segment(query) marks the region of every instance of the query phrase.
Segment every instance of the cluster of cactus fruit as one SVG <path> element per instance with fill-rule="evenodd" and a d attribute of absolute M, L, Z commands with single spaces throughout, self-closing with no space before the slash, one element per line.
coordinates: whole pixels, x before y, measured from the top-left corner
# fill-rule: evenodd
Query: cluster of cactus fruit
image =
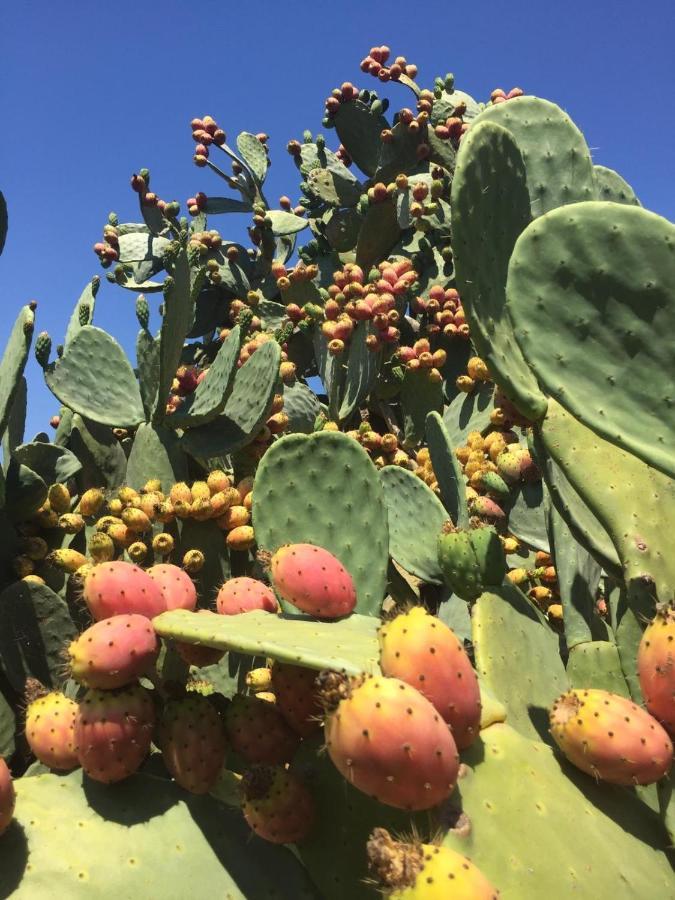
<path fill-rule="evenodd" d="M 388 119 L 389 100 L 346 81 L 326 99 L 323 124 L 338 140 L 308 133 L 286 146 L 300 172 L 300 199 L 270 206 L 264 192 L 271 151 L 267 134 L 240 133 L 234 150 L 212 115 L 191 120 L 195 165 L 222 179 L 235 195 L 191 195 L 186 210 L 152 192 L 147 168 L 132 176 L 141 222 L 123 222 L 112 212 L 95 250 L 111 284 L 131 292 L 139 325 L 135 367 L 113 337 L 93 323 L 101 279 L 94 276 L 77 302 L 55 360 L 49 334 L 36 336 L 34 352 L 59 407 L 53 432 L 24 441 L 27 360 L 33 337 L 36 304 L 24 306 L 9 339 L 0 370 L 0 524 L 0 895 L 34 897 L 115 890 L 125 896 L 180 896 L 394 898 L 672 897 L 675 808 L 670 779 L 675 731 L 675 566 L 666 546 L 675 523 L 675 421 L 668 372 L 675 372 L 675 226 L 645 209 L 619 174 L 593 162 L 582 134 L 559 106 L 514 88 L 478 102 L 447 75 L 428 90 L 417 86 L 417 66 L 374 46 L 360 69 L 413 100 Z M 249 247 L 223 236 L 213 216 L 247 215 Z"/>

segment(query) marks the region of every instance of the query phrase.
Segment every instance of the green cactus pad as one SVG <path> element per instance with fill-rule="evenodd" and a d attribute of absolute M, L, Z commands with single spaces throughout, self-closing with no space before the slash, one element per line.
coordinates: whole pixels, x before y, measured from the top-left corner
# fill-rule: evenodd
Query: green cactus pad
<path fill-rule="evenodd" d="M 177 410 L 166 417 L 165 424 L 177 428 L 195 427 L 212 421 L 223 411 L 235 373 L 240 345 L 240 328 L 236 325 L 221 346 L 203 381 L 198 384 L 196 389 Z"/>
<path fill-rule="evenodd" d="M 254 133 L 242 132 L 236 137 L 236 144 L 245 164 L 249 168 L 261 186 L 264 181 L 266 176 L 269 163 L 264 145 L 260 141 Z"/>
<path fill-rule="evenodd" d="M 164 284 L 164 309 L 160 337 L 160 359 L 158 392 L 153 420 L 160 423 L 166 415 L 166 404 L 171 386 L 181 359 L 184 342 L 193 321 L 195 304 L 191 289 L 190 272 L 187 251 L 184 247 L 178 250 L 167 263 L 169 274 Z"/>
<path fill-rule="evenodd" d="M 389 533 L 389 554 L 403 569 L 428 583 L 441 584 L 443 579 L 438 559 L 437 545 L 443 524 L 448 518 L 445 509 L 431 489 L 417 476 L 408 470 L 397 466 L 387 466 L 380 470 L 379 476 L 387 509 Z"/>
<path fill-rule="evenodd" d="M 389 124 L 384 116 L 378 112 L 372 112 L 368 105 L 359 100 L 354 100 L 345 103 L 341 103 L 333 120 L 337 134 L 341 143 L 346 149 L 350 157 L 365 174 L 370 176 L 374 175 L 377 170 L 381 147 L 381 141 L 380 137 L 382 130 L 389 128 Z"/>
<path fill-rule="evenodd" d="M 187 459 L 181 449 L 175 433 L 162 426 L 154 426 L 149 423 L 144 423 L 139 426 L 128 458 L 126 479 L 129 485 L 139 491 L 149 479 L 160 479 L 163 492 L 167 494 L 174 484 L 187 478 Z"/>
<path fill-rule="evenodd" d="M 132 427 L 141 423 L 145 418 L 140 392 L 133 370 L 123 350 L 111 336 L 97 327 L 88 325 L 82 327 L 70 342 L 68 349 L 61 358 L 45 370 L 44 374 L 47 385 L 52 392 L 62 403 L 81 415 L 101 424 L 122 427 Z"/>
<path fill-rule="evenodd" d="M 279 236 L 293 235 L 305 229 L 310 225 L 309 220 L 301 217 L 292 213 L 280 210 L 270 210 L 266 212 L 265 216 L 271 220 L 271 226 L 273 234 Z"/>
<path fill-rule="evenodd" d="M 206 201 L 204 212 L 208 215 L 213 215 L 237 212 L 252 212 L 252 205 L 248 202 L 229 197 L 213 197 L 209 196 Z"/>
<path fill-rule="evenodd" d="M 153 338 L 148 330 L 141 328 L 138 333 L 136 343 L 136 352 L 139 387 L 146 416 L 148 420 L 151 418 L 157 395 L 159 380 L 160 356 L 160 342 L 158 338 Z"/>
<path fill-rule="evenodd" d="M 517 538 L 533 548 L 547 552 L 549 548 L 544 509 L 544 487 L 542 482 L 533 482 L 519 485 L 516 489 L 509 515 L 508 524 L 509 531 Z"/>
<path fill-rule="evenodd" d="M 439 619 L 452 629 L 461 642 L 470 641 L 472 637 L 471 628 L 471 621 L 469 607 L 466 601 L 451 592 L 447 592 L 447 599 L 442 600 L 439 605 L 437 615 Z"/>
<path fill-rule="evenodd" d="M 427 416 L 431 413 L 443 411 L 443 386 L 441 381 L 435 382 L 430 379 L 427 371 L 419 370 L 406 370 L 401 387 L 400 399 L 404 421 L 404 444 L 405 448 L 411 448 L 419 444 L 424 439 Z"/>
<path fill-rule="evenodd" d="M 0 436 L 4 432 L 10 416 L 13 403 L 20 385 L 30 348 L 34 327 L 34 312 L 30 306 L 23 306 L 13 326 L 0 363 Z"/>
<path fill-rule="evenodd" d="M 289 417 L 288 433 L 312 433 L 315 421 L 321 410 L 321 404 L 312 390 L 300 381 L 296 379 L 291 385 L 285 385 L 283 390 L 284 404 L 283 410 Z"/>
<path fill-rule="evenodd" d="M 653 580 L 653 589 L 649 592 L 664 600 L 672 597 L 672 587 L 675 582 L 675 559 L 664 541 L 664 535 L 675 533 L 675 482 L 634 456 L 603 440 L 577 420 L 551 398 L 547 415 L 540 429 L 541 442 L 572 485 L 606 530 L 617 551 L 624 570 L 624 577 L 629 588 L 634 581 L 637 588 L 645 584 L 645 577 Z"/>
<path fill-rule="evenodd" d="M 448 832 L 443 844 L 469 857 L 500 891 L 500 900 L 538 900 L 542 898 L 607 897 L 623 900 L 648 897 L 652 900 L 667 900 L 674 895 L 675 879 L 664 851 L 667 841 L 656 817 L 624 789 L 597 783 L 565 763 L 563 768 L 549 746 L 526 739 L 507 724 L 495 724 L 484 730 L 463 758 L 469 768 L 450 801 L 453 806 L 460 803 L 472 827 Z"/>
<path fill-rule="evenodd" d="M 14 459 L 10 459 L 5 475 L 4 492 L 4 508 L 11 521 L 20 522 L 32 516 L 47 498 L 48 485 L 38 474 L 28 467 L 20 464 Z"/>
<path fill-rule="evenodd" d="M 126 476 L 127 458 L 121 445 L 109 427 L 86 420 L 76 414 L 72 416 L 72 425 L 69 437 L 69 447 L 82 463 L 82 470 L 77 478 L 82 491 L 88 488 L 105 486 L 111 491 L 123 484 Z"/>
<path fill-rule="evenodd" d="M 631 187 L 616 171 L 601 165 L 594 165 L 595 199 L 600 200 L 626 204 L 626 205 L 641 206 L 640 202 Z"/>
<path fill-rule="evenodd" d="M 82 292 L 75 306 L 69 322 L 64 341 L 64 347 L 67 348 L 72 339 L 77 333 L 83 325 L 80 319 L 81 309 L 88 309 L 87 316 L 85 324 L 92 324 L 93 320 L 96 296 L 100 285 L 100 278 L 96 275 L 86 286 Z"/>
<path fill-rule="evenodd" d="M 67 603 L 46 585 L 22 581 L 18 581 L 0 593 L 0 658 L 4 672 L 15 691 L 22 692 L 28 675 L 33 677 L 50 687 L 60 687 L 63 678 L 64 666 L 62 653 L 65 645 L 78 634 L 71 617 Z"/>
<path fill-rule="evenodd" d="M 443 415 L 443 422 L 447 430 L 451 445 L 455 449 L 466 444 L 466 440 L 470 431 L 478 431 L 484 433 L 490 426 L 490 416 L 494 406 L 493 402 L 494 388 L 493 383 L 481 383 L 469 394 L 459 393 L 448 406 Z"/>
<path fill-rule="evenodd" d="M 615 549 L 605 529 L 565 476 L 562 470 L 546 451 L 537 430 L 533 435 L 533 443 L 537 462 L 543 475 L 551 502 L 579 542 L 596 558 L 608 573 L 620 577 L 621 565 Z"/>
<path fill-rule="evenodd" d="M 366 400 L 374 385 L 378 375 L 380 364 L 381 354 L 368 349 L 366 339 L 374 330 L 368 322 L 362 322 L 357 324 L 350 340 L 347 356 L 344 384 L 338 415 L 340 420 L 346 419 Z"/>
<path fill-rule="evenodd" d="M 444 581 L 449 589 L 467 601 L 475 600 L 484 590 L 501 585 L 506 574 L 506 564 L 504 552 L 496 530 L 490 526 L 483 526 L 473 529 L 459 530 L 452 532 L 439 532 L 437 538 L 437 547 L 439 567 Z"/>
<path fill-rule="evenodd" d="M 175 557 L 179 561 L 188 550 L 197 549 L 204 554 L 205 561 L 203 567 L 193 578 L 197 588 L 199 606 L 203 608 L 214 608 L 216 594 L 222 585 L 231 575 L 230 558 L 222 530 L 212 521 L 198 521 L 187 519 L 180 522 L 180 534 Z"/>
<path fill-rule="evenodd" d="M 378 895 L 368 880 L 368 870 L 365 849 L 368 838 L 374 827 L 384 827 L 396 834 L 410 833 L 414 827 L 427 841 L 431 836 L 430 816 L 425 813 L 412 814 L 382 805 L 350 785 L 340 774 L 317 740 L 304 740 L 294 762 L 299 776 L 306 778 L 317 808 L 316 826 L 308 838 L 296 847 L 296 852 L 326 900 L 374 900 Z"/>
<path fill-rule="evenodd" d="M 281 616 L 259 610 L 234 615 L 198 614 L 183 610 L 171 610 L 153 619 L 153 626 L 159 635 L 168 639 L 237 651 L 250 656 L 266 657 L 319 670 L 327 669 L 357 675 L 363 672 L 379 674 L 379 645 L 377 635 L 380 620 L 374 617 L 354 614 L 344 619 L 332 622 L 318 622 L 303 616 Z"/>
<path fill-rule="evenodd" d="M 540 98 L 523 96 L 486 108 L 477 119 L 475 125 L 486 123 L 494 124 L 508 130 L 516 143 L 524 161 L 533 219 L 553 209 L 567 204 L 595 199 L 595 183 L 590 152 L 582 133 L 562 109 L 555 104 Z"/>
<path fill-rule="evenodd" d="M 12 451 L 23 441 L 27 409 L 27 382 L 25 376 L 21 376 L 12 404 L 5 431 L 2 437 L 3 467 L 6 471 Z"/>
<path fill-rule="evenodd" d="M 76 455 L 66 448 L 53 444 L 36 441 L 16 447 L 13 454 L 17 462 L 32 469 L 44 480 L 47 485 L 65 482 L 74 476 L 81 470 L 82 466 Z"/>
<path fill-rule="evenodd" d="M 521 412 L 531 419 L 541 418 L 545 411 L 545 399 L 517 344 L 506 311 L 505 293 L 509 260 L 517 240 L 531 220 L 525 165 L 517 144 L 507 130 L 490 122 L 484 122 L 481 116 L 462 141 L 452 185 L 452 214 L 453 248 L 457 285 L 471 330 L 472 340 L 480 357 L 485 360 L 492 375 Z"/>
<path fill-rule="evenodd" d="M 546 505 L 546 516 L 550 550 L 554 560 L 563 613 L 566 644 L 570 649 L 592 640 L 592 630 L 595 623 L 594 611 L 596 595 L 601 575 L 601 566 L 594 559 L 574 538 L 566 523 L 549 500 Z"/>
<path fill-rule="evenodd" d="M 483 683 L 507 707 L 509 723 L 525 736 L 533 739 L 546 740 L 548 732 L 548 709 L 558 695 L 568 689 L 567 677 L 558 650 L 558 640 L 526 597 L 514 586 L 506 584 L 499 589 L 483 593 L 478 599 L 472 610 L 472 629 L 476 668 Z"/>
<path fill-rule="evenodd" d="M 181 441 L 183 448 L 192 455 L 204 459 L 232 453 L 249 443 L 257 433 L 268 417 L 278 380 L 280 353 L 279 345 L 272 340 L 261 346 L 238 371 L 221 415 L 209 423 L 187 430 Z"/>
<path fill-rule="evenodd" d="M 337 556 L 354 579 L 357 591 L 356 612 L 378 616 L 385 593 L 389 547 L 386 505 L 376 470 L 365 450 L 354 440 L 338 432 L 318 432 L 310 435 L 288 435 L 273 444 L 263 457 L 256 474 L 253 495 L 253 523 L 259 547 L 272 552 L 287 543 L 309 542 L 322 547 Z"/>
<path fill-rule="evenodd" d="M 11 707 L 2 693 L 0 693 L 0 756 L 7 760 L 14 753 L 15 743 L 14 739 L 16 726 L 15 715 Z"/>
<path fill-rule="evenodd" d="M 398 223 L 395 203 L 390 199 L 369 206 L 362 225 L 356 249 L 356 262 L 366 272 L 388 255 L 399 239 L 401 233 Z"/>
<path fill-rule="evenodd" d="M 630 698 L 630 693 L 624 676 L 618 651 L 616 645 L 609 641 L 590 641 L 583 643 L 578 643 L 571 649 L 566 670 L 572 688 L 585 689 L 601 689 Z"/>
<path fill-rule="evenodd" d="M 300 159 L 300 170 L 306 179 L 310 192 L 328 204 L 338 207 L 352 207 L 357 203 L 361 193 L 359 181 L 334 153 L 326 148 L 319 149 L 314 143 L 302 144 Z"/>
<path fill-rule="evenodd" d="M 675 328 L 675 225 L 641 208 L 596 201 L 558 209 L 533 222 L 517 242 L 508 270 L 507 306 L 520 348 L 543 388 L 576 417 L 603 437 L 674 478 L 675 474 L 675 399 L 665 374 L 675 371 L 675 344 L 669 339 Z"/>
<path fill-rule="evenodd" d="M 255 838 L 237 810 L 229 809 L 211 797 L 191 795 L 165 777 L 137 774 L 111 788 L 88 780 L 80 769 L 68 775 L 40 774 L 17 781 L 16 822 L 4 836 L 0 848 L 0 894 L 5 897 L 29 897 L 41 900 L 53 897 L 56 885 L 61 896 L 74 900 L 161 897 L 165 900 L 183 900 L 187 896 L 203 895 L 201 887 L 208 885 L 209 895 L 237 900 L 317 900 L 320 896 L 289 850 Z"/>
<path fill-rule="evenodd" d="M 469 516 L 466 498 L 466 483 L 458 460 L 455 454 L 449 434 L 440 415 L 436 412 L 430 412 L 426 419 L 426 436 L 433 470 L 439 486 L 441 499 L 454 525 L 464 530 L 469 524 Z"/>

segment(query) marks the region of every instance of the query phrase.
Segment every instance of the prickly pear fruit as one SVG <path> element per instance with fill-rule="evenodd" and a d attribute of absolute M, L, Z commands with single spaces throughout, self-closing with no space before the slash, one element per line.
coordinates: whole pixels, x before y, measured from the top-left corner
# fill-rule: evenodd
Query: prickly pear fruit
<path fill-rule="evenodd" d="M 380 883 L 388 900 L 497 900 L 499 893 L 478 868 L 467 858 L 447 847 L 395 841 L 384 828 L 375 828 L 367 842 L 367 852 L 370 868 Z"/>
<path fill-rule="evenodd" d="M 179 609 L 195 610 L 197 602 L 197 593 L 194 583 L 188 574 L 182 569 L 172 564 L 160 563 L 147 569 L 147 574 L 153 579 L 160 589 L 164 598 L 166 610 Z"/>
<path fill-rule="evenodd" d="M 660 609 L 654 619 L 644 631 L 639 647 L 637 659 L 638 674 L 646 708 L 665 728 L 671 736 L 675 736 L 675 607 L 671 605 Z"/>
<path fill-rule="evenodd" d="M 271 612 L 278 612 L 279 608 L 278 603 L 273 591 L 261 581 L 247 577 L 238 577 L 229 580 L 222 585 L 216 599 L 217 612 L 224 615 L 233 615 L 259 609 Z"/>
<path fill-rule="evenodd" d="M 68 652 L 72 676 L 83 685 L 101 690 L 108 690 L 122 687 L 135 681 L 154 666 L 159 652 L 159 642 L 149 619 L 139 614 L 117 615 L 97 622 L 86 630 L 68 646 Z"/>
<path fill-rule="evenodd" d="M 578 690 L 569 690 L 556 700 L 550 712 L 551 734 L 561 750 L 570 762 L 586 773 L 610 783 L 622 785 L 651 784 L 665 775 L 671 767 L 673 752 L 672 742 L 663 727 L 647 712 L 625 697 L 598 689 Z"/>
<path fill-rule="evenodd" d="M 254 832 L 267 841 L 280 844 L 301 842 L 311 832 L 315 819 L 315 807 L 313 799 L 305 784 L 292 772 L 282 767 L 256 767 L 245 773 L 242 781 L 243 797 L 242 809 L 245 819 Z"/>
<path fill-rule="evenodd" d="M 75 721 L 78 710 L 78 704 L 60 692 L 52 692 L 31 702 L 26 710 L 26 739 L 35 757 L 46 766 L 61 771 L 71 770 L 79 766 L 75 734 Z"/>
<path fill-rule="evenodd" d="M 224 655 L 225 651 L 219 649 L 198 644 L 194 644 L 179 642 L 174 642 L 174 648 L 180 657 L 189 665 L 198 667 L 202 667 L 213 665 L 221 660 Z"/>
<path fill-rule="evenodd" d="M 6 830 L 12 820 L 15 806 L 15 792 L 11 774 L 3 758 L 0 756 L 0 836 Z"/>
<path fill-rule="evenodd" d="M 384 675 L 400 679 L 415 688 L 431 702 L 450 727 L 458 749 L 464 749 L 470 745 L 478 734 L 481 714 L 480 692 L 476 675 L 463 645 L 449 627 L 418 605 L 383 625 L 379 631 L 381 668 Z"/>
<path fill-rule="evenodd" d="M 222 719 L 207 697 L 194 694 L 186 697 L 168 700 L 162 712 L 159 730 L 159 744 L 165 764 L 177 783 L 190 792 L 197 794 L 207 794 L 216 783 L 225 760 L 226 742 Z"/>
<path fill-rule="evenodd" d="M 326 709 L 325 736 L 329 756 L 342 775 L 355 787 L 384 804 L 408 810 L 429 809 L 447 798 L 454 789 L 459 769 L 459 758 L 455 742 L 448 727 L 431 703 L 416 690 L 399 679 L 374 676 L 350 680 L 334 673 L 320 676 L 323 703 Z"/>
<path fill-rule="evenodd" d="M 317 617 L 332 619 L 351 614 L 356 604 L 356 590 L 351 576 L 337 558 L 326 550 L 311 544 L 287 544 L 278 549 L 271 559 L 270 574 L 275 589 L 282 598 L 304 612 Z"/>
<path fill-rule="evenodd" d="M 226 733 L 232 748 L 251 764 L 280 765 L 290 762 L 299 744 L 299 737 L 291 729 L 275 705 L 257 698 L 236 694 L 225 714 Z"/>
<path fill-rule="evenodd" d="M 84 770 L 92 779 L 105 783 L 117 782 L 131 775 L 139 768 L 149 751 L 155 717 L 153 701 L 150 693 L 139 685 L 135 685 L 111 691 L 88 690 L 80 702 L 75 724 L 75 736 L 78 749 L 78 758 Z"/>
<path fill-rule="evenodd" d="M 286 721 L 296 733 L 304 738 L 319 730 L 323 711 L 318 695 L 316 684 L 317 671 L 304 667 L 275 661 L 272 667 L 271 683 L 276 699 L 277 706 Z"/>
<path fill-rule="evenodd" d="M 438 547 L 440 568 L 447 586 L 455 593 L 467 601 L 475 599 L 488 588 L 501 585 L 507 570 L 504 552 L 498 534 L 492 526 L 477 527 L 466 531 L 456 530 L 448 524 L 440 536 Z"/>
<path fill-rule="evenodd" d="M 83 596 L 94 619 L 98 621 L 114 616 L 126 614 L 139 614 L 151 619 L 167 609 L 164 596 L 158 583 L 139 567 L 123 561 L 111 561 L 94 566 L 84 579 Z"/>

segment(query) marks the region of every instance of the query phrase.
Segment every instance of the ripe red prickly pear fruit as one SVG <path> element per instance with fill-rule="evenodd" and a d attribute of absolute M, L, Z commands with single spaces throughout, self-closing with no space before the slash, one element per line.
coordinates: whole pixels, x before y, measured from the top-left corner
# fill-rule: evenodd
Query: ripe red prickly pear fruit
<path fill-rule="evenodd" d="M 466 857 L 448 847 L 395 841 L 384 828 L 375 828 L 367 842 L 367 852 L 370 868 L 386 892 L 387 900 L 498 900 L 499 892 L 476 866 Z"/>
<path fill-rule="evenodd" d="M 226 742 L 222 718 L 206 696 L 195 695 L 167 700 L 162 712 L 159 730 L 159 744 L 165 764 L 176 782 L 191 793 L 206 794 L 211 790 L 217 781 L 225 760 Z"/>
<path fill-rule="evenodd" d="M 455 742 L 448 727 L 431 703 L 416 690 L 399 679 L 375 676 L 349 681 L 342 676 L 332 673 L 324 678 L 323 700 L 327 710 L 325 729 L 326 746 L 331 759 L 342 775 L 359 790 L 387 805 L 409 810 L 429 809 L 447 798 L 454 789 L 459 769 L 459 758 Z"/>
<path fill-rule="evenodd" d="M 463 645 L 450 628 L 418 605 L 383 625 L 379 631 L 381 668 L 384 675 L 400 679 L 415 688 L 429 700 L 450 727 L 457 746 L 460 750 L 469 746 L 478 735 L 481 715 L 481 704 L 478 680 Z"/>
<path fill-rule="evenodd" d="M 323 548 L 307 543 L 285 545 L 278 549 L 271 559 L 270 575 L 275 589 L 282 598 L 304 612 L 317 617 L 332 619 L 348 615 L 352 612 L 356 604 L 356 590 L 351 576 L 335 556 Z"/>
<path fill-rule="evenodd" d="M 314 825 L 316 813 L 313 798 L 306 786 L 294 773 L 282 767 L 255 767 L 244 774 L 242 785 L 244 797 L 242 807 L 245 819 L 254 832 L 265 840 L 278 844 L 299 843 L 309 835 Z"/>
<path fill-rule="evenodd" d="M 638 674 L 645 704 L 649 712 L 661 723 L 671 736 L 675 736 L 675 607 L 671 605 L 660 609 L 654 619 L 644 631 L 639 647 L 637 659 Z"/>
<path fill-rule="evenodd" d="M 303 737 L 307 737 L 319 730 L 323 710 L 319 700 L 316 682 L 318 672 L 313 669 L 275 661 L 271 670 L 272 690 L 276 697 L 277 706 L 286 721 L 296 733 Z"/>
<path fill-rule="evenodd" d="M 250 764 L 281 765 L 290 762 L 299 744 L 300 738 L 291 729 L 275 705 L 264 700 L 237 694 L 233 699 L 225 714 L 225 728 L 231 747 Z"/>
<path fill-rule="evenodd" d="M 135 681 L 153 667 L 159 652 L 159 642 L 149 619 L 142 615 L 131 614 L 114 616 L 95 623 L 69 645 L 68 650 L 72 676 L 83 685 L 101 690 L 108 690 L 122 687 Z"/>
<path fill-rule="evenodd" d="M 78 758 L 84 770 L 92 779 L 105 783 L 117 782 L 131 775 L 139 768 L 149 751 L 155 718 L 152 695 L 138 684 L 112 691 L 88 690 L 80 702 L 75 725 L 75 736 L 78 749 Z"/>
<path fill-rule="evenodd" d="M 147 573 L 158 586 L 164 598 L 165 610 L 180 609 L 186 609 L 192 611 L 197 607 L 197 593 L 194 583 L 188 574 L 177 565 L 162 563 L 153 566 L 147 569 Z"/>
<path fill-rule="evenodd" d="M 226 651 L 198 644 L 194 644 L 179 642 L 174 642 L 174 648 L 183 661 L 192 666 L 203 667 L 213 665 L 221 660 Z"/>
<path fill-rule="evenodd" d="M 137 566 L 123 561 L 110 561 L 93 566 L 84 579 L 83 596 L 94 619 L 98 621 L 118 615 L 137 613 L 151 619 L 162 612 L 166 611 L 166 604 L 159 585 L 143 570 Z"/>
<path fill-rule="evenodd" d="M 569 690 L 556 700 L 550 712 L 551 734 L 566 758 L 584 772 L 610 783 L 621 785 L 650 784 L 657 781 L 669 771 L 672 763 L 673 747 L 669 736 L 660 724 L 647 712 L 625 697 L 598 689 L 578 690 Z"/>
<path fill-rule="evenodd" d="M 216 602 L 217 612 L 224 615 L 234 615 L 254 610 L 263 610 L 269 612 L 278 612 L 279 606 L 273 591 L 261 581 L 247 577 L 238 577 L 229 580 L 222 585 L 217 596 Z"/>
<path fill-rule="evenodd" d="M 69 771 L 79 766 L 75 734 L 75 721 L 78 710 L 78 704 L 60 692 L 52 692 L 31 702 L 26 710 L 26 738 L 33 754 L 42 763 L 50 768 L 62 771 Z"/>
<path fill-rule="evenodd" d="M 15 792 L 11 774 L 3 758 L 0 756 L 0 836 L 6 830 L 12 820 L 15 806 Z"/>

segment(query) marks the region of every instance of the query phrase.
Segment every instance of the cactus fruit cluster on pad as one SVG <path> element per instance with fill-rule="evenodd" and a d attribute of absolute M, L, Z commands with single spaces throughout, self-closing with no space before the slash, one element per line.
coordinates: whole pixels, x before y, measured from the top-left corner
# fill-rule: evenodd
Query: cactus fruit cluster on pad
<path fill-rule="evenodd" d="M 672 897 L 675 811 L 671 780 L 675 718 L 675 565 L 667 543 L 675 527 L 675 423 L 669 374 L 675 371 L 675 226 L 645 209 L 620 174 L 594 162 L 582 133 L 558 105 L 514 88 L 478 102 L 448 74 L 421 88 L 414 63 L 380 45 L 360 64 L 366 87 L 344 82 L 326 98 L 322 134 L 306 133 L 286 146 L 299 175 L 299 198 L 269 199 L 270 138 L 243 131 L 229 144 L 226 129 L 209 114 L 191 121 L 195 165 L 235 193 L 193 192 L 183 218 L 179 202 L 159 196 L 147 168 L 130 179 L 137 210 L 125 221 L 111 213 L 94 248 L 108 284 L 95 275 L 83 289 L 57 347 L 45 331 L 35 337 L 34 353 L 58 406 L 47 434 L 25 441 L 26 367 L 38 311 L 34 302 L 20 310 L 0 366 L 0 579 L 0 896 L 125 896 L 436 900 L 457 898 Z M 132 298 L 138 326 L 134 361 L 96 321 L 107 290 Z M 245 217 L 247 238 L 229 239 L 217 223 Z M 392 115 L 389 102 L 403 90 L 408 98 Z"/>

